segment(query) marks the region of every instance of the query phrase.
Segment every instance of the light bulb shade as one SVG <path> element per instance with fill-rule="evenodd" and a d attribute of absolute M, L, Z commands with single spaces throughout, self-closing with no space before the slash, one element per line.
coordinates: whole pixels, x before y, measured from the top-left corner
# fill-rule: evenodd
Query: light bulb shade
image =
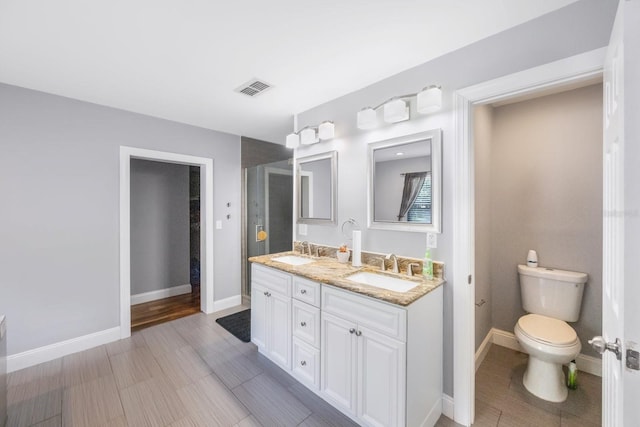
<path fill-rule="evenodd" d="M 421 91 L 417 96 L 417 106 L 416 108 L 419 113 L 424 114 L 431 113 L 440 110 L 442 106 L 442 91 L 440 87 L 434 86 L 429 86 Z"/>
<path fill-rule="evenodd" d="M 394 99 L 384 104 L 384 121 L 388 123 L 394 123 L 402 121 L 409 119 L 409 110 L 406 101 L 399 99 Z"/>
<path fill-rule="evenodd" d="M 360 129 L 369 129 L 373 128 L 377 126 L 377 115 L 376 111 L 372 108 L 368 107 L 363 109 L 357 113 L 357 127 Z"/>
<path fill-rule="evenodd" d="M 310 128 L 306 128 L 300 132 L 300 137 L 301 143 L 305 145 L 312 144 L 316 142 L 316 133 L 315 129 Z"/>
<path fill-rule="evenodd" d="M 286 136 L 286 147 L 292 149 L 297 148 L 300 144 L 300 139 L 299 135 L 295 133 L 292 133 Z"/>
<path fill-rule="evenodd" d="M 318 133 L 319 139 L 324 140 L 326 140 L 334 138 L 335 131 L 335 127 L 333 122 L 329 121 L 324 121 L 326 122 L 321 123 L 318 128 Z"/>

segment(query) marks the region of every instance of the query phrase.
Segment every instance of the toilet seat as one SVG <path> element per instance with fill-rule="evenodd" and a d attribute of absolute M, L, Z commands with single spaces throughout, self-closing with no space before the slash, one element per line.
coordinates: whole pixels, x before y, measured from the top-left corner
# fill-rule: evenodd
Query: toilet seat
<path fill-rule="evenodd" d="M 570 347 L 575 345 L 578 340 L 575 330 L 564 321 L 541 315 L 535 314 L 528 314 L 521 317 L 517 323 L 517 327 L 523 335 L 532 340 L 553 347 Z"/>

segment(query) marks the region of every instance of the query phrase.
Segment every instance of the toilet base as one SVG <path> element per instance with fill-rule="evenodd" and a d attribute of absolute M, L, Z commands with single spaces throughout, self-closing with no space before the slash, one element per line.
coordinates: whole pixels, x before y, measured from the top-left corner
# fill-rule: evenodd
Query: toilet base
<path fill-rule="evenodd" d="M 546 362 L 539 359 L 533 356 L 529 355 L 528 365 L 523 378 L 523 384 L 528 391 L 537 397 L 550 402 L 564 402 L 569 394 L 565 383 L 565 378 L 561 364 Z"/>

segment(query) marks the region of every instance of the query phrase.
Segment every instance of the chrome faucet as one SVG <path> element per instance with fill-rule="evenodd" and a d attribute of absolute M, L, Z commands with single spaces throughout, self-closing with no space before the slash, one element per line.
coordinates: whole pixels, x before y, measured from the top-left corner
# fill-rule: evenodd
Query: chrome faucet
<path fill-rule="evenodd" d="M 415 276 L 415 274 L 413 270 L 413 267 L 420 267 L 420 264 L 416 263 L 409 263 L 407 267 L 407 275 L 410 276 Z"/>
<path fill-rule="evenodd" d="M 305 254 L 305 246 L 306 246 L 308 254 L 310 255 L 310 245 L 308 241 L 303 241 L 301 244 L 302 249 L 301 252 L 303 254 Z"/>
<path fill-rule="evenodd" d="M 397 256 L 395 254 L 391 253 L 386 256 L 386 259 L 389 259 L 393 261 L 393 267 L 392 272 L 395 273 L 399 273 Z"/>

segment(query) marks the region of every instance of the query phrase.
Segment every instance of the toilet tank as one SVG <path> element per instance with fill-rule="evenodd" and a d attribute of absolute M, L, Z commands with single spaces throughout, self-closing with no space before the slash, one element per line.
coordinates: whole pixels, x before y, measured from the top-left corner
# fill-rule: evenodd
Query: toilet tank
<path fill-rule="evenodd" d="M 541 267 L 534 268 L 523 265 L 518 265 L 518 269 L 523 309 L 529 313 L 539 314 L 574 323 L 579 317 L 584 287 L 589 275 L 584 273 Z"/>

